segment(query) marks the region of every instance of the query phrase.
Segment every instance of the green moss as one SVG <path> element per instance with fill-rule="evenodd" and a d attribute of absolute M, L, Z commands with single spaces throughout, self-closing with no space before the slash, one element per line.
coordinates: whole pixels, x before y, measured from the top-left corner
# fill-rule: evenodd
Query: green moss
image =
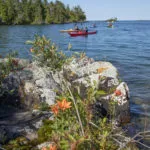
<path fill-rule="evenodd" d="M 49 120 L 44 120 L 44 124 L 38 131 L 38 142 L 40 143 L 50 140 L 51 138 L 52 131 L 53 129 L 52 130 L 53 121 Z"/>
<path fill-rule="evenodd" d="M 96 98 L 107 95 L 108 93 L 106 91 L 102 90 L 98 90 L 95 95 Z"/>
<path fill-rule="evenodd" d="M 30 141 L 27 140 L 27 139 L 23 137 L 19 137 L 14 140 L 11 140 L 8 144 L 3 146 L 5 149 L 10 150 L 30 150 L 34 148 L 34 150 L 36 149 L 33 147 L 35 147 L 37 143 L 36 143 L 32 145 L 30 142 Z"/>
<path fill-rule="evenodd" d="M 45 102 L 41 102 L 43 103 L 40 103 L 39 109 L 42 111 L 46 111 L 50 109 L 49 105 Z"/>

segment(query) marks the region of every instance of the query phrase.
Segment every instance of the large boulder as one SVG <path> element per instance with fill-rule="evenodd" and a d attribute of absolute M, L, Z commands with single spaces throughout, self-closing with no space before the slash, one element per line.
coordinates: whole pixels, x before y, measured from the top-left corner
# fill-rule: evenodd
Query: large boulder
<path fill-rule="evenodd" d="M 93 108 L 99 109 L 103 114 L 98 116 L 103 116 L 110 113 L 111 102 L 114 101 L 115 110 L 113 111 L 115 119 L 119 122 L 126 122 L 129 118 L 129 92 L 127 84 L 123 82 L 120 82 L 117 69 L 109 62 L 98 61 L 94 61 L 94 60 L 85 56 L 81 58 L 74 58 L 69 64 L 64 66 L 63 70 L 54 73 L 49 70 L 49 68 L 44 67 L 40 67 L 37 62 L 25 63 L 26 65 L 22 67 L 22 69 L 16 72 L 12 72 L 5 80 L 3 85 L 5 89 L 10 90 L 15 88 L 15 92 L 17 89 L 22 103 L 26 105 L 28 108 L 32 108 L 36 104 L 40 104 L 41 102 L 45 102 L 50 105 L 55 104 L 56 92 L 62 90 L 67 88 L 62 86 L 63 80 L 67 80 L 68 85 L 72 89 L 79 92 L 80 96 L 84 99 L 86 99 L 88 89 L 92 87 L 96 91 L 96 98 L 97 104 Z M 19 64 L 24 64 L 23 59 L 23 61 L 19 60 Z"/>
<path fill-rule="evenodd" d="M 56 95 L 54 91 L 60 87 L 58 85 L 53 78 L 52 73 L 45 68 L 43 67 L 39 67 L 37 63 L 36 62 L 30 63 L 28 61 L 22 60 L 18 60 L 19 65 L 23 67 L 22 68 L 18 70 L 11 72 L 4 80 L 2 87 L 3 87 L 3 91 L 8 91 L 7 93 L 7 98 L 9 94 L 11 94 L 11 99 L 15 99 L 16 100 L 11 100 L 13 103 L 18 102 L 20 102 L 20 104 L 25 105 L 26 108 L 33 108 L 34 105 L 38 104 L 38 106 L 41 102 L 45 102 L 49 104 L 50 105 L 54 104 Z M 8 93 L 10 92 L 9 91 L 12 91 L 12 93 Z M 18 95 L 17 96 L 17 97 L 14 96 Z M 5 102 L 7 101 L 6 99 Z"/>
<path fill-rule="evenodd" d="M 118 124 L 122 123 L 126 123 L 130 121 L 130 117 L 129 104 L 129 90 L 127 84 L 125 82 L 121 82 L 117 87 L 113 93 L 111 94 L 109 94 L 105 96 L 100 96 L 97 98 L 98 102 L 100 102 L 103 106 L 104 109 L 108 111 L 111 116 L 111 118 L 115 119 L 116 123 Z"/>
<path fill-rule="evenodd" d="M 130 118 L 129 107 L 129 90 L 127 84 L 124 82 L 120 82 L 117 69 L 109 62 L 104 62 L 100 61 L 95 62 L 87 57 L 82 58 L 84 59 L 74 59 L 69 65 L 64 68 L 63 72 L 64 76 L 68 81 L 69 82 L 72 89 L 79 92 L 80 96 L 84 99 L 86 99 L 87 93 L 89 88 L 91 88 L 91 87 L 97 91 L 96 94 L 96 103 L 94 107 L 93 105 L 94 113 L 94 114 L 98 114 L 98 116 L 104 116 L 110 114 L 111 118 L 112 118 L 112 114 L 113 112 L 113 117 L 115 121 L 120 122 L 118 123 L 128 122 Z M 111 107 L 115 108 L 112 113 L 110 110 L 113 109 Z M 100 112 L 95 112 L 98 111 Z"/>

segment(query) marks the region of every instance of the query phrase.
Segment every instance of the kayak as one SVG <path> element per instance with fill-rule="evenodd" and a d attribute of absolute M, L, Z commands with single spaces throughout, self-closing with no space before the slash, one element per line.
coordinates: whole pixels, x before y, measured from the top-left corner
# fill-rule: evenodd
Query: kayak
<path fill-rule="evenodd" d="M 96 34 L 98 32 L 96 31 L 87 31 L 89 32 L 83 31 L 76 31 L 75 32 L 71 32 L 67 33 L 71 35 L 69 36 L 82 36 L 83 34 L 83 36 L 91 34 Z"/>
<path fill-rule="evenodd" d="M 110 28 L 113 28 L 113 25 L 109 25 L 106 27 Z"/>
<path fill-rule="evenodd" d="M 60 30 L 60 32 L 73 32 L 77 31 L 73 29 L 70 29 L 66 30 Z"/>

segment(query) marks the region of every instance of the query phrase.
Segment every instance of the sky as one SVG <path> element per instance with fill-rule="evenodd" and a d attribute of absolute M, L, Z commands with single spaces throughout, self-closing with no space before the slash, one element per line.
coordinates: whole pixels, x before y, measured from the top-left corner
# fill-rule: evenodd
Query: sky
<path fill-rule="evenodd" d="M 113 17 L 117 17 L 120 20 L 150 20 L 150 0 L 59 0 L 61 1 L 65 4 L 69 4 L 71 8 L 72 7 L 76 5 L 80 5 L 87 17 L 87 20 L 105 20 Z M 56 0 L 52 0 L 54 1 Z"/>

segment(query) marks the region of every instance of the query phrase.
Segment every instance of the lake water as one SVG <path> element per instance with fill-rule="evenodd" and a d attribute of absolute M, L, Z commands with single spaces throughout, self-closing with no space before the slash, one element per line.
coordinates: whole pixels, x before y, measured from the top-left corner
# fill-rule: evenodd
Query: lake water
<path fill-rule="evenodd" d="M 58 45 L 62 49 L 67 52 L 68 43 L 72 44 L 72 51 L 82 52 L 81 51 L 86 52 L 88 56 L 92 57 L 97 60 L 102 60 L 109 61 L 115 65 L 119 71 L 121 77 L 128 85 L 130 89 L 130 94 L 132 121 L 141 125 L 144 125 L 143 121 L 145 117 L 148 118 L 147 121 L 150 121 L 150 21 L 120 21 L 115 23 L 113 28 L 107 28 L 107 23 L 99 21 L 100 22 L 96 22 L 97 28 L 95 29 L 99 32 L 95 35 L 90 35 L 86 37 L 83 36 L 79 37 L 71 37 L 66 33 L 60 33 L 59 30 L 64 29 L 68 29 L 72 28 L 75 24 L 51 25 L 30 25 L 4 26 L 0 26 L 0 54 L 4 55 L 11 50 L 15 50 L 19 52 L 19 57 L 24 58 L 31 58 L 29 50 L 30 46 L 25 44 L 25 41 L 29 40 L 33 40 L 34 34 L 45 35 Z M 83 23 L 85 27 L 93 23 L 92 22 Z M 148 127 L 150 130 L 150 125 L 149 128 L 147 122 L 147 129 Z"/>

